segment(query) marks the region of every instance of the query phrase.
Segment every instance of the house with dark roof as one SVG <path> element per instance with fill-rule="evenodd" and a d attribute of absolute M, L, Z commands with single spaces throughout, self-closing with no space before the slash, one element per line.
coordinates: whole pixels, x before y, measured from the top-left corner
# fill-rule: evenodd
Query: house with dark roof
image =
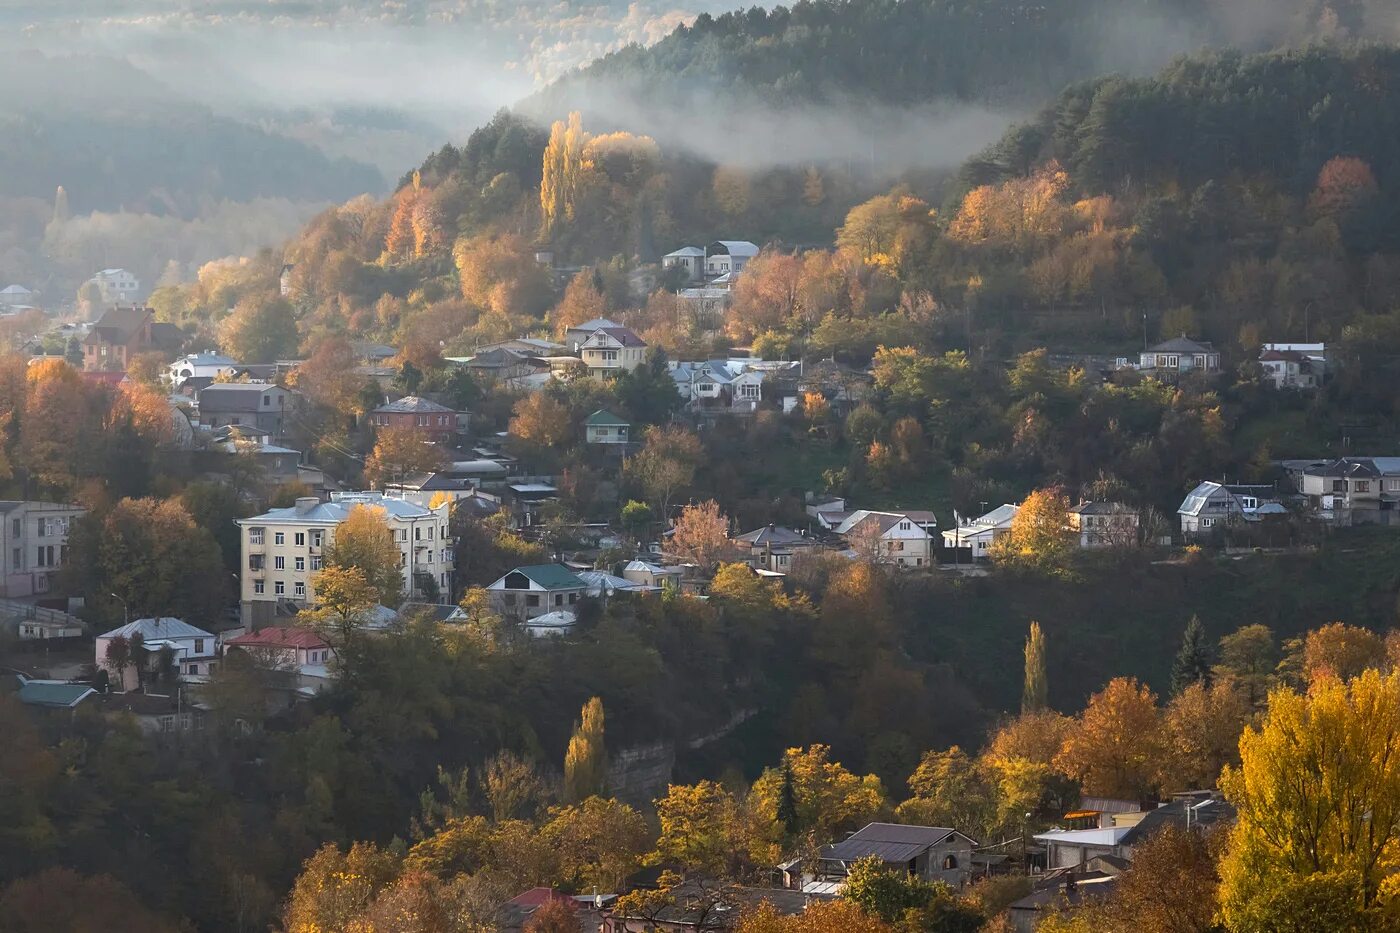
<path fill-rule="evenodd" d="M 629 443 L 631 426 L 629 422 L 608 411 L 601 409 L 588 416 L 585 423 L 586 442 L 590 444 L 625 445 Z"/>
<path fill-rule="evenodd" d="M 907 825 L 876 822 L 869 824 L 841 841 L 822 847 L 818 854 L 816 881 L 844 879 L 851 865 L 863 858 L 875 856 L 892 869 L 906 871 L 911 875 L 928 881 L 941 881 L 956 888 L 965 884 L 971 875 L 973 850 L 978 842 L 954 828 Z"/>
<path fill-rule="evenodd" d="M 1079 866 L 1098 856 L 1111 856 L 1131 861 L 1136 847 L 1166 826 L 1174 826 L 1185 829 L 1210 826 L 1232 818 L 1234 811 L 1228 802 L 1214 792 L 1204 791 L 1178 795 L 1171 802 L 1135 813 L 1118 814 L 1112 817 L 1110 825 L 1087 829 L 1055 829 L 1033 836 L 1034 840 L 1047 848 L 1047 869 L 1064 869 Z"/>
<path fill-rule="evenodd" d="M 89 699 L 97 695 L 97 691 L 86 683 L 79 684 L 50 680 L 37 680 L 18 675 L 18 687 L 14 695 L 19 701 L 27 706 L 51 709 L 63 709 L 72 710 Z"/>
<path fill-rule="evenodd" d="M 1088 501 L 1080 503 L 1069 510 L 1068 520 L 1069 528 L 1076 536 L 1080 548 L 1089 549 L 1132 546 L 1138 544 L 1139 513 L 1135 508 L 1119 502 Z"/>
<path fill-rule="evenodd" d="M 795 556 L 821 549 L 821 543 L 814 538 L 788 528 L 771 524 L 735 537 L 732 541 L 744 561 L 754 568 L 784 574 L 790 570 Z"/>
<path fill-rule="evenodd" d="M 1306 354 L 1295 350 L 1266 349 L 1261 351 L 1258 360 L 1265 377 L 1275 389 L 1289 389 L 1308 390 L 1316 388 L 1321 382 L 1322 372 Z"/>
<path fill-rule="evenodd" d="M 1344 457 L 1330 460 L 1308 461 L 1285 461 L 1284 467 L 1303 496 L 1312 515 L 1321 520 L 1341 527 L 1362 524 L 1400 525 L 1400 457 Z"/>
<path fill-rule="evenodd" d="M 1211 481 L 1201 483 L 1186 496 L 1178 510 L 1183 536 L 1189 540 L 1210 537 L 1217 529 L 1260 520 L 1263 516 L 1272 512 L 1286 514 L 1286 510 L 1279 501 L 1274 487 L 1265 485 L 1228 485 Z"/>
<path fill-rule="evenodd" d="M 451 408 L 418 396 L 407 396 L 380 406 L 369 413 L 369 420 L 378 429 L 412 430 L 434 443 L 446 446 L 452 444 L 460 433 L 464 433 L 466 413 L 460 413 Z"/>
<path fill-rule="evenodd" d="M 617 322 L 604 318 L 596 318 L 568 328 L 565 332 L 564 340 L 565 346 L 569 352 L 578 353 L 582 344 L 594 331 L 606 327 L 615 328 L 623 326 Z"/>
<path fill-rule="evenodd" d="M 631 372 L 644 362 L 647 346 L 646 342 L 630 329 L 622 326 L 598 327 L 579 345 L 579 354 L 590 375 L 595 377 L 612 378 L 623 372 Z"/>
<path fill-rule="evenodd" d="M 153 309 L 138 307 L 116 307 L 107 310 L 93 325 L 83 341 L 84 370 L 94 372 L 105 371 L 124 372 L 135 355 L 151 351 L 169 351 L 178 347 L 181 337 L 179 329 L 172 324 L 155 322 Z"/>
<path fill-rule="evenodd" d="M 251 427 L 265 432 L 276 440 L 286 439 L 295 424 L 301 403 L 301 395 L 295 391 L 270 382 L 249 382 L 245 383 L 213 383 L 201 389 L 196 396 L 200 426 L 211 430 L 231 425 Z"/>
<path fill-rule="evenodd" d="M 503 616 L 521 621 L 528 621 L 558 610 L 571 611 L 587 593 L 589 584 L 567 568 L 558 564 L 543 564 L 517 567 L 486 587 L 495 610 Z"/>
<path fill-rule="evenodd" d="M 1221 354 L 1208 342 L 1198 342 L 1183 335 L 1152 346 L 1141 353 L 1139 368 L 1155 375 L 1177 376 L 1195 372 L 1211 374 L 1220 372 Z"/>

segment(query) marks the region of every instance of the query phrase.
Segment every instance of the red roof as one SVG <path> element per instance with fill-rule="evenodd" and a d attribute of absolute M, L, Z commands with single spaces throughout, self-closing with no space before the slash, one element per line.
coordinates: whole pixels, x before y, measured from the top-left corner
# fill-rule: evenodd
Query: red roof
<path fill-rule="evenodd" d="M 329 644 L 313 631 L 298 627 L 268 627 L 255 632 L 245 634 L 229 640 L 226 644 L 231 647 L 268 647 L 310 649 L 328 648 Z"/>
<path fill-rule="evenodd" d="M 554 901 L 568 902 L 571 906 L 575 903 L 574 898 L 547 887 L 542 886 L 529 889 L 507 902 L 508 905 L 526 908 L 537 908 Z"/>

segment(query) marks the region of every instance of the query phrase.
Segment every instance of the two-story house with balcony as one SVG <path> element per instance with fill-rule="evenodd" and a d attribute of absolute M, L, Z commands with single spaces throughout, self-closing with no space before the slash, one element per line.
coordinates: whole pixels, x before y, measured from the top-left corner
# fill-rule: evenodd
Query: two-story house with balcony
<path fill-rule="evenodd" d="M 1317 518 L 1338 526 L 1365 524 L 1400 525 L 1400 457 L 1345 457 L 1334 460 L 1305 463 L 1284 463 L 1298 490 L 1305 498 L 1309 511 Z"/>
<path fill-rule="evenodd" d="M 95 644 L 95 666 L 107 670 L 114 689 L 122 692 L 139 688 L 145 674 L 155 671 L 163 653 L 168 652 L 180 679 L 201 681 L 213 674 L 218 662 L 218 641 L 215 635 L 173 617 L 138 618 L 96 637 Z M 115 652 L 111 644 L 120 639 L 128 645 L 139 644 L 144 653 L 138 655 L 134 652 Z"/>
<path fill-rule="evenodd" d="M 580 356 L 591 377 L 613 378 L 622 372 L 631 372 L 644 362 L 647 344 L 629 328 L 619 326 L 600 328 L 592 332 L 580 346 Z"/>
<path fill-rule="evenodd" d="M 427 399 L 415 396 L 407 396 L 371 410 L 369 420 L 377 429 L 403 429 L 415 431 L 426 439 L 442 446 L 450 446 L 458 435 L 459 427 L 465 414 Z"/>
<path fill-rule="evenodd" d="M 399 546 L 405 599 L 428 602 L 449 601 L 452 591 L 453 543 L 449 528 L 450 502 L 433 509 L 375 492 L 332 493 L 329 503 L 310 497 L 297 499 L 295 505 L 237 521 L 241 536 L 241 603 L 243 624 L 257 629 L 315 603 L 313 576 L 322 568 L 325 548 L 333 542 L 336 530 L 358 506 L 376 509 L 384 516 Z"/>
<path fill-rule="evenodd" d="M 49 592 L 52 576 L 66 564 L 68 556 L 68 537 L 73 523 L 87 512 L 82 506 L 47 502 L 7 500 L 0 503 L 0 596 L 4 598 L 22 598 Z"/>

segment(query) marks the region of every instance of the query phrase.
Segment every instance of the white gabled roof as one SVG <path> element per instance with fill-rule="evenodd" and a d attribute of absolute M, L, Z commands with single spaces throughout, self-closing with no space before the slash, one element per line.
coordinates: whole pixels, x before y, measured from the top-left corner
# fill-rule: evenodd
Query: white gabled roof
<path fill-rule="evenodd" d="M 173 617 L 139 618 L 97 637 L 102 638 L 112 638 L 121 637 L 129 639 L 138 632 L 146 643 L 177 638 L 215 638 L 212 634 Z"/>

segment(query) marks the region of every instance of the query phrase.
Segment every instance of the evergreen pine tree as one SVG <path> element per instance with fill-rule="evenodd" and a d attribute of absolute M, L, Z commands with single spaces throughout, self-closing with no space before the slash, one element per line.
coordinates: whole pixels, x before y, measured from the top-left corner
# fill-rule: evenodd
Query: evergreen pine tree
<path fill-rule="evenodd" d="M 1198 616 L 1193 615 L 1185 630 L 1181 647 L 1174 660 L 1172 670 L 1172 690 L 1174 694 L 1179 694 L 1193 683 L 1200 683 L 1207 688 L 1211 687 L 1212 675 L 1209 651 L 1203 626 Z"/>
<path fill-rule="evenodd" d="M 1032 621 L 1024 650 L 1024 676 L 1022 706 L 1022 712 L 1030 712 L 1046 708 L 1048 700 L 1048 684 L 1045 655 L 1045 643 L 1042 630 L 1037 621 Z"/>
<path fill-rule="evenodd" d="M 790 765 L 785 762 L 783 768 L 783 783 L 781 787 L 776 816 L 778 821 L 782 826 L 786 835 L 790 837 L 796 835 L 800 827 L 800 818 L 798 813 L 796 796 L 792 773 Z"/>

